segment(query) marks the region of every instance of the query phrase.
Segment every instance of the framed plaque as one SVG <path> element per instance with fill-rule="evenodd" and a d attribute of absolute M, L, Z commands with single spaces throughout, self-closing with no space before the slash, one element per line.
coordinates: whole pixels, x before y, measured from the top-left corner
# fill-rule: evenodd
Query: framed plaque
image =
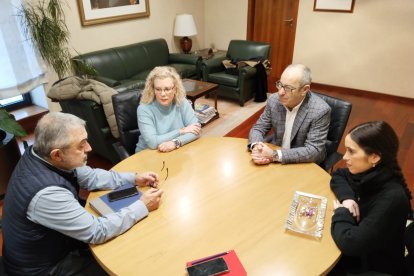
<path fill-rule="evenodd" d="M 327 203 L 327 198 L 324 197 L 296 191 L 293 198 L 289 212 L 288 221 L 287 219 L 286 228 L 287 230 L 295 232 L 317 238 L 322 238 L 322 232 L 324 225 L 324 220 L 326 211 Z"/>

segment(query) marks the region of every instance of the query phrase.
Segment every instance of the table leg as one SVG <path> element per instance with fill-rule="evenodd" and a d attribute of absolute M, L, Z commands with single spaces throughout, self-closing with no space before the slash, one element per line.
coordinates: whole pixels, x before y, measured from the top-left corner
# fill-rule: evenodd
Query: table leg
<path fill-rule="evenodd" d="M 214 102 L 215 108 L 218 113 L 217 102 L 217 91 L 214 91 L 214 98 L 215 96 Z"/>

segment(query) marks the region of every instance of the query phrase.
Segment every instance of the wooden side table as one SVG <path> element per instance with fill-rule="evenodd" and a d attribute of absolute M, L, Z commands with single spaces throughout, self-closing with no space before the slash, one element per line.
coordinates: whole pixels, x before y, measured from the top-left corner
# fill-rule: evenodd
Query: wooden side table
<path fill-rule="evenodd" d="M 206 123 L 201 125 L 205 125 L 210 122 L 218 118 L 219 118 L 219 116 L 217 104 L 217 95 L 216 91 L 218 87 L 218 85 L 217 84 L 201 81 L 199 81 L 191 79 L 183 79 L 183 84 L 186 91 L 186 95 L 189 100 L 191 101 L 193 109 L 195 110 L 195 100 L 203 96 L 209 95 L 214 92 L 214 105 L 216 112 L 215 116 Z"/>

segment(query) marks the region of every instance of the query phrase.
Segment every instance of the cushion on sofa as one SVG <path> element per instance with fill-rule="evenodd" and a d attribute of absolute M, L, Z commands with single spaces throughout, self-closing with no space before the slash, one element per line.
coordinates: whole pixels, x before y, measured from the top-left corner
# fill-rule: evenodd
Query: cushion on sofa
<path fill-rule="evenodd" d="M 209 74 L 209 81 L 220 85 L 224 85 L 234 87 L 238 87 L 238 84 L 239 76 L 237 75 L 228 74 L 223 71 L 224 72 L 220 72 L 214 73 Z"/>
<path fill-rule="evenodd" d="M 120 93 L 125 91 L 141 89 L 145 86 L 145 80 L 133 79 L 129 79 L 120 81 L 118 82 L 121 84 L 117 84 L 119 85 L 112 87 Z"/>
<path fill-rule="evenodd" d="M 123 61 L 119 57 L 115 49 L 111 48 L 109 49 L 101 50 L 85 54 L 72 58 L 75 65 L 75 70 L 77 75 L 84 75 L 83 68 L 85 67 L 80 63 L 84 63 L 93 67 L 97 71 L 98 75 L 103 77 L 117 81 L 127 78 L 125 67 Z"/>
<path fill-rule="evenodd" d="M 191 78 L 198 73 L 197 70 L 197 68 L 192 65 L 188 64 L 184 64 L 172 63 L 173 64 L 169 64 L 169 66 L 174 67 L 181 77 L 182 78 Z"/>
<path fill-rule="evenodd" d="M 150 59 L 145 50 L 140 43 L 133 44 L 124 46 L 116 48 L 115 50 L 117 54 L 118 58 L 124 66 L 125 70 L 125 74 L 122 79 L 128 79 L 140 72 L 145 71 L 143 70 L 148 70 L 149 66 L 147 61 Z"/>
<path fill-rule="evenodd" d="M 146 62 L 147 66 L 145 69 L 149 69 L 150 70 L 157 66 L 162 66 L 169 65 L 169 51 L 168 46 L 165 40 L 163 39 L 157 39 L 153 40 L 141 42 L 142 46 L 147 54 L 147 58 Z"/>
<path fill-rule="evenodd" d="M 145 80 L 148 75 L 151 71 L 153 69 L 148 69 L 150 70 L 146 70 L 142 71 L 135 75 L 130 78 L 133 80 Z M 145 85 L 145 82 L 144 83 Z"/>

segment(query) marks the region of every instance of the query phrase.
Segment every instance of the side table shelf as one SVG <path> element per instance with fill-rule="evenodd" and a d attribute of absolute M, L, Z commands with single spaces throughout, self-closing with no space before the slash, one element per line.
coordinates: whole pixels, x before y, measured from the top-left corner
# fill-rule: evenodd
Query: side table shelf
<path fill-rule="evenodd" d="M 186 97 L 191 101 L 193 109 L 195 109 L 195 103 L 196 99 L 200 98 L 200 97 L 213 94 L 214 96 L 214 107 L 216 111 L 216 112 L 215 116 L 210 119 L 207 123 L 201 125 L 203 126 L 218 118 L 219 118 L 219 116 L 217 104 L 217 95 L 216 91 L 218 87 L 218 85 L 216 84 L 202 81 L 198 81 L 190 79 L 183 79 L 183 84 L 186 91 Z"/>

